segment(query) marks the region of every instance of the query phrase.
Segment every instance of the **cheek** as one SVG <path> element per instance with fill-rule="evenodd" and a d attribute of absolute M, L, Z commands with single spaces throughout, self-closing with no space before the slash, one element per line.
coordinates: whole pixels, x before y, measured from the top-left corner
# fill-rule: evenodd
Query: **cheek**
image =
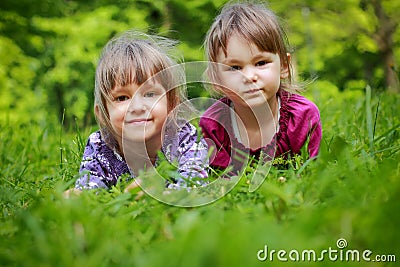
<path fill-rule="evenodd" d="M 220 85 L 222 85 L 224 91 L 225 90 L 236 90 L 236 88 L 240 85 L 243 80 L 243 76 L 241 73 L 237 72 L 238 73 L 230 72 L 224 72 L 219 76 L 221 77 L 220 81 Z"/>
<path fill-rule="evenodd" d="M 166 97 L 163 97 L 162 99 L 157 102 L 154 106 L 152 113 L 156 116 L 161 119 L 163 119 L 167 116 L 168 112 L 168 102 Z"/>
<path fill-rule="evenodd" d="M 232 86 L 226 85 L 226 87 L 220 87 L 220 92 L 226 96 L 230 98 L 233 98 L 237 96 L 235 88 L 232 88 Z"/>
<path fill-rule="evenodd" d="M 119 105 L 113 105 L 108 107 L 109 115 L 110 115 L 110 119 L 117 121 L 123 120 L 125 116 L 126 111 L 128 107 L 128 104 L 123 104 Z"/>
<path fill-rule="evenodd" d="M 279 67 L 276 67 L 263 71 L 260 76 L 264 81 L 264 82 L 272 84 L 272 83 L 276 83 L 279 84 L 281 79 L 280 69 Z"/>

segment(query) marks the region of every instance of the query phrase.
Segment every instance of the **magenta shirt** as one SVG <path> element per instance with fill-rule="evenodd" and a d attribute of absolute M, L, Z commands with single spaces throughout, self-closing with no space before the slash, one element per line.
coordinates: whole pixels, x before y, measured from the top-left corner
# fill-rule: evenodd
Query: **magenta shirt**
<path fill-rule="evenodd" d="M 235 153 L 234 151 L 239 150 L 257 158 L 262 150 L 271 155 L 270 151 L 274 151 L 275 157 L 299 154 L 309 137 L 308 148 L 309 156 L 314 157 L 318 155 L 322 134 L 322 130 L 319 110 L 315 104 L 301 95 L 289 93 L 281 90 L 278 94 L 281 102 L 279 124 L 279 130 L 274 138 L 275 142 L 265 147 L 254 150 L 247 148 L 237 140 L 233 132 L 230 110 L 231 100 L 225 97 L 220 99 L 205 111 L 200 120 L 200 126 L 202 129 L 203 135 L 210 147 L 214 147 L 216 154 L 211 160 L 210 166 L 220 168 L 225 168 L 233 164 L 232 158 L 240 160 L 242 153 Z"/>

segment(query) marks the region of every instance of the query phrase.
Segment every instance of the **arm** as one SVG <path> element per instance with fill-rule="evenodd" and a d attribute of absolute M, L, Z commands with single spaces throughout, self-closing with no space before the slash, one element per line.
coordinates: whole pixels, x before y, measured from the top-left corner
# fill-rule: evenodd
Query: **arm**
<path fill-rule="evenodd" d="M 87 189 L 104 188 L 108 188 L 107 184 L 112 181 L 117 179 L 112 176 L 112 172 L 110 168 L 110 163 L 103 153 L 99 153 L 101 149 L 105 146 L 105 143 L 101 140 L 99 131 L 91 134 L 86 145 L 82 159 L 79 172 L 80 176 L 76 182 L 75 188 L 80 190 Z"/>
<path fill-rule="evenodd" d="M 322 128 L 319 111 L 317 109 L 312 116 L 310 118 L 309 123 L 310 129 L 308 133 L 309 142 L 308 143 L 308 150 L 310 158 L 316 157 L 318 155 L 319 151 L 320 144 L 322 136 Z"/>
<path fill-rule="evenodd" d="M 179 135 L 178 158 L 178 172 L 184 177 L 189 179 L 192 178 L 208 178 L 207 168 L 208 170 L 208 148 L 206 143 L 204 139 L 198 137 L 196 128 L 192 124 L 187 123 L 180 131 Z M 196 182 L 199 184 L 203 184 L 202 182 Z M 184 181 L 178 181 L 178 184 Z"/>
<path fill-rule="evenodd" d="M 289 140 L 292 150 L 295 154 L 300 153 L 303 146 L 307 145 L 307 150 L 310 158 L 316 157 L 318 154 L 321 140 L 322 136 L 322 129 L 319 111 L 317 107 L 313 102 L 307 101 L 307 105 L 293 112 L 294 116 L 292 118 L 289 122 L 288 130 Z"/>

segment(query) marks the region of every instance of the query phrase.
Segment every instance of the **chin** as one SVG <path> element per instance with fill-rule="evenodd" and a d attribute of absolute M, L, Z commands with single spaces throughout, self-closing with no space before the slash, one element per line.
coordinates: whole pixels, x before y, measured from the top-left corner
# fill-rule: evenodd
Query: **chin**
<path fill-rule="evenodd" d="M 124 136 L 123 140 L 124 142 L 133 143 L 144 143 L 146 142 L 146 138 L 143 136 L 128 136 L 130 137 Z"/>
<path fill-rule="evenodd" d="M 269 103 L 264 99 L 251 99 L 246 101 L 246 105 L 250 107 L 259 107 L 267 105 Z"/>

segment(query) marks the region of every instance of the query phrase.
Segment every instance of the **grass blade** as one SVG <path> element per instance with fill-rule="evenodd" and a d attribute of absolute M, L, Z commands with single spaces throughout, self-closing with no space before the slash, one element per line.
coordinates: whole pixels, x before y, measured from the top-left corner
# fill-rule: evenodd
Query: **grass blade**
<path fill-rule="evenodd" d="M 371 103 L 371 88 L 368 84 L 366 87 L 366 121 L 368 136 L 369 141 L 369 145 L 370 153 L 373 154 L 374 154 L 374 132 L 372 120 Z"/>

